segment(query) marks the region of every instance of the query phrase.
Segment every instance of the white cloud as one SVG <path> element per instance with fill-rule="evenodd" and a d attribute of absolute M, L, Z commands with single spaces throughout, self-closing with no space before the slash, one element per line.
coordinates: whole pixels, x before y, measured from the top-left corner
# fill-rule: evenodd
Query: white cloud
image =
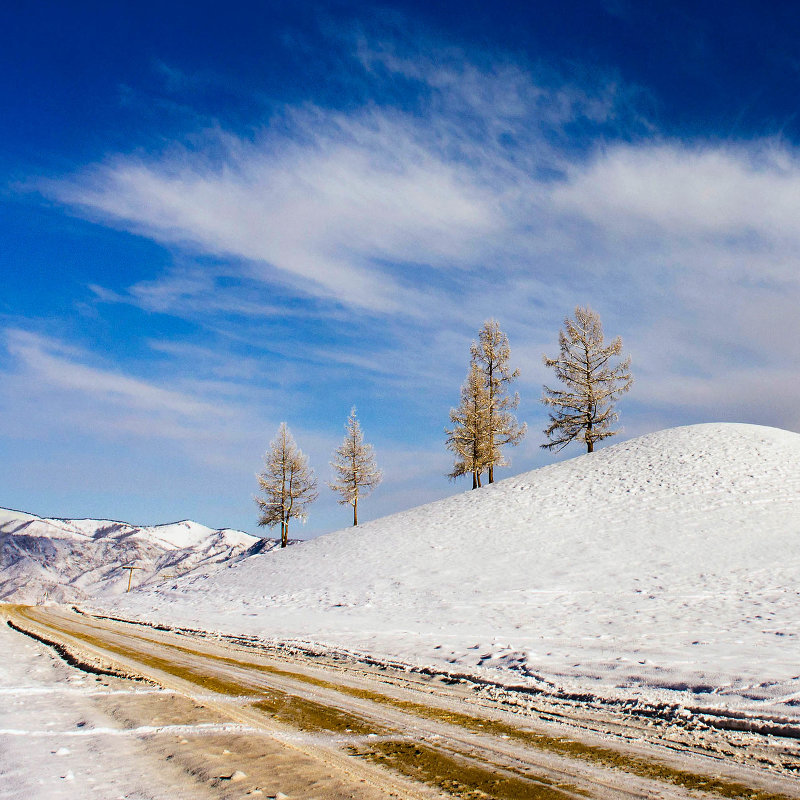
<path fill-rule="evenodd" d="M 309 105 L 285 108 L 253 135 L 237 136 L 213 125 L 158 154 L 117 155 L 66 178 L 39 182 L 42 192 L 85 215 L 145 235 L 171 247 L 234 261 L 224 269 L 261 286 L 281 286 L 366 313 L 418 317 L 457 310 L 447 299 L 459 285 L 459 273 L 521 271 L 531 259 L 559 246 L 560 232 L 549 223 L 549 182 L 570 165 L 564 147 L 570 124 L 607 125 L 624 118 L 631 125 L 628 98 L 614 83 L 597 78 L 591 91 L 547 76 L 541 85 L 526 67 L 487 57 L 479 67 L 457 49 L 429 43 L 409 49 L 386 44 L 368 46 L 362 40 L 356 54 L 372 81 L 407 79 L 419 85 L 419 96 L 404 109 L 369 103 L 348 113 Z M 223 268 L 206 264 L 196 274 L 186 271 L 133 287 L 126 295 L 94 287 L 103 300 L 125 299 L 150 310 L 186 311 Z"/>
<path fill-rule="evenodd" d="M 780 262 L 781 248 L 800 246 L 800 156 L 791 146 L 771 140 L 736 145 L 693 143 L 618 145 L 597 156 L 588 167 L 582 165 L 571 168 L 568 180 L 555 186 L 551 196 L 555 210 L 594 223 L 604 236 L 643 240 L 666 237 L 659 242 L 661 250 L 682 249 L 688 244 L 717 242 L 724 260 L 731 264 L 738 253 L 776 253 L 778 272 L 783 274 L 786 264 Z M 703 269 L 716 265 L 693 263 L 691 267 Z"/>
<path fill-rule="evenodd" d="M 185 425 L 206 422 L 210 419 L 218 420 L 229 415 L 224 407 L 197 399 L 187 394 L 126 375 L 119 371 L 101 369 L 81 362 L 88 357 L 74 348 L 40 335 L 23 330 L 11 329 L 6 332 L 6 349 L 17 360 L 19 373 L 41 393 L 74 392 L 96 404 L 111 404 L 125 414 L 136 412 L 146 414 L 144 426 L 156 424 L 153 415 L 163 414 L 169 417 L 173 436 L 183 435 Z M 89 414 L 84 422 L 91 427 L 99 422 Z"/>
<path fill-rule="evenodd" d="M 209 164 L 206 156 L 181 147 L 160 159 L 117 158 L 64 181 L 45 183 L 44 189 L 64 203 L 172 245 L 186 245 L 198 251 L 246 260 L 245 275 L 253 280 L 287 282 L 298 290 L 375 311 L 408 311 L 418 294 L 382 265 L 397 262 L 442 267 L 464 263 L 470 252 L 480 248 L 481 238 L 503 226 L 493 194 L 485 190 L 467 169 L 448 163 L 413 140 L 412 130 L 382 115 L 368 114 L 356 121 L 316 113 L 296 119 L 295 133 L 307 129 L 310 138 L 302 144 L 270 135 L 253 143 L 209 132 L 206 148 L 225 147 L 224 166 Z"/>
<path fill-rule="evenodd" d="M 687 143 L 620 145 L 598 154 L 589 164 L 572 169 L 568 180 L 553 188 L 553 209 L 564 216 L 563 226 L 584 226 L 577 239 L 594 243 L 594 249 L 586 254 L 590 271 L 608 275 L 633 316 L 624 322 L 641 376 L 634 393 L 643 404 L 674 408 L 675 416 L 759 420 L 791 428 L 799 427 L 800 384 L 794 378 L 800 369 L 800 317 L 796 312 L 800 298 L 800 153 L 788 143 L 766 140 L 733 144 Z"/>

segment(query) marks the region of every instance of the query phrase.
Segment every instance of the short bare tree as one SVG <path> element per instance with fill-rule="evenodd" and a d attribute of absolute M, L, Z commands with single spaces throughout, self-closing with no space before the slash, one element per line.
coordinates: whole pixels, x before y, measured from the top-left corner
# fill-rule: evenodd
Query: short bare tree
<path fill-rule="evenodd" d="M 353 526 L 358 525 L 358 503 L 360 498 L 369 494 L 382 481 L 382 474 L 376 464 L 372 445 L 364 443 L 362 431 L 356 415 L 356 410 L 353 406 L 346 425 L 346 433 L 343 443 L 334 453 L 334 459 L 331 464 L 336 474 L 336 479 L 328 484 L 330 488 L 340 494 L 339 505 L 350 504 L 353 508 Z"/>
<path fill-rule="evenodd" d="M 293 518 L 306 519 L 308 506 L 318 497 L 316 480 L 306 457 L 297 446 L 285 422 L 282 422 L 277 434 L 265 456 L 265 469 L 257 476 L 263 497 L 254 498 L 260 510 L 258 525 L 272 527 L 281 524 L 281 547 L 287 547 L 289 522 Z"/>
<path fill-rule="evenodd" d="M 494 467 L 507 464 L 500 448 L 505 445 L 516 446 L 525 435 L 527 428 L 525 424 L 520 425 L 512 412 L 519 404 L 519 394 L 509 394 L 509 385 L 519 376 L 519 370 L 511 370 L 509 366 L 510 348 L 507 336 L 500 330 L 498 322 L 491 318 L 485 322 L 479 334 L 478 341 L 472 343 L 471 350 L 472 362 L 477 365 L 483 376 L 487 394 L 486 433 L 487 442 L 486 463 L 489 484 L 494 481 Z"/>
<path fill-rule="evenodd" d="M 450 410 L 450 420 L 454 427 L 445 430 L 447 435 L 446 446 L 456 457 L 454 468 L 449 477 L 453 480 L 463 475 L 472 474 L 472 489 L 481 487 L 481 475 L 488 465 L 489 441 L 487 428 L 488 424 L 489 396 L 481 369 L 473 362 L 461 390 L 461 397 L 459 407 Z"/>
<path fill-rule="evenodd" d="M 600 316 L 589 308 L 576 307 L 574 319 L 566 318 L 563 329 L 559 332 L 560 356 L 551 359 L 544 355 L 544 365 L 554 368 L 556 377 L 564 384 L 564 389 L 554 389 L 544 386 L 542 402 L 553 409 L 549 416 L 550 424 L 544 432 L 548 439 L 543 448 L 559 451 L 572 441 L 581 441 L 586 444 L 587 452 L 592 452 L 595 443 L 618 433 L 611 428 L 618 416 L 614 409 L 614 401 L 631 387 L 633 381 L 630 371 L 630 356 L 614 364 L 622 349 L 622 340 L 618 336 L 606 346 Z"/>

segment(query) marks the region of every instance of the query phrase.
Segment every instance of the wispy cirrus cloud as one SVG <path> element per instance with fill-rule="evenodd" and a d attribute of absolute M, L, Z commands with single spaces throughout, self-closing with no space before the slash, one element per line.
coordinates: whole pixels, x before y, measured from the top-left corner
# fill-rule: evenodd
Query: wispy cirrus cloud
<path fill-rule="evenodd" d="M 634 145 L 617 145 L 609 148 L 586 165 L 576 165 L 569 170 L 568 180 L 555 187 L 551 198 L 556 210 L 575 214 L 583 220 L 593 223 L 608 236 L 643 240 L 661 237 L 664 244 L 680 247 L 686 243 L 714 240 L 723 248 L 748 250 L 768 245 L 797 247 L 800 242 L 800 153 L 786 142 L 767 140 L 731 143 L 689 142 L 645 142 Z"/>
<path fill-rule="evenodd" d="M 800 151 L 788 142 L 771 139 L 736 143 L 690 142 L 645 142 L 616 145 L 598 153 L 590 162 L 571 169 L 567 180 L 552 188 L 552 207 L 576 232 L 575 239 L 594 245 L 585 262 L 588 272 L 610 275 L 625 296 L 640 303 L 634 330 L 641 350 L 640 360 L 647 369 L 683 378 L 703 376 L 708 390 L 722 409 L 732 402 L 731 394 L 722 390 L 728 373 L 738 374 L 743 394 L 751 397 L 751 416 L 757 418 L 759 405 L 746 382 L 749 373 L 753 387 L 763 383 L 759 370 L 777 373 L 800 366 L 800 353 L 794 344 L 800 334 L 800 320 L 792 310 L 800 299 Z M 795 396 L 783 379 L 762 384 L 779 385 Z M 683 405 L 690 408 L 694 400 L 686 396 Z M 676 380 L 675 400 L 682 394 Z"/>
<path fill-rule="evenodd" d="M 220 416 L 226 413 L 218 407 L 201 401 L 176 391 L 163 388 L 127 375 L 81 363 L 74 347 L 66 347 L 59 342 L 27 331 L 13 329 L 6 332 L 6 346 L 9 353 L 18 359 L 36 381 L 53 389 L 91 394 L 98 399 L 111 399 L 144 411 L 160 410 L 178 415 L 186 419 L 193 419 Z"/>
<path fill-rule="evenodd" d="M 187 148 L 177 148 L 159 159 L 118 158 L 65 180 L 47 183 L 43 189 L 65 204 L 172 245 L 184 245 L 201 252 L 243 260 L 243 273 L 249 279 L 288 285 L 295 290 L 375 312 L 395 312 L 413 307 L 414 289 L 383 265 L 393 263 L 442 267 L 461 262 L 470 249 L 480 248 L 481 238 L 503 223 L 495 208 L 496 198 L 481 189 L 469 171 L 441 160 L 414 141 L 406 129 L 383 118 L 368 117 L 355 123 L 327 116 L 317 130 L 313 120 L 304 115 L 299 125 L 308 129 L 311 139 L 300 146 L 290 138 L 268 136 L 251 143 L 212 131 L 205 140 L 209 150 L 224 148 L 221 167 Z"/>
<path fill-rule="evenodd" d="M 196 266 L 173 269 L 155 279 L 137 282 L 121 291 L 113 290 L 97 284 L 89 284 L 88 288 L 98 302 L 131 304 L 149 312 L 195 316 L 230 315 L 236 317 L 272 317 L 278 314 L 285 315 L 290 312 L 276 303 L 265 300 L 261 286 L 243 281 L 237 273 L 222 266 L 215 265 L 205 268 Z M 233 282 L 223 283 L 224 279 L 233 279 Z"/>
<path fill-rule="evenodd" d="M 41 191 L 83 215 L 142 234 L 171 247 L 235 262 L 234 272 L 247 281 L 313 297 L 365 314 L 423 316 L 446 308 L 442 301 L 458 286 L 461 273 L 520 271 L 532 250 L 543 251 L 558 238 L 547 209 L 549 182 L 570 165 L 568 151 L 578 138 L 569 129 L 575 125 L 604 130 L 630 117 L 628 97 L 611 81 L 595 80 L 591 91 L 549 75 L 541 85 L 531 71 L 506 60 L 474 64 L 459 49 L 370 43 L 363 39 L 355 44 L 354 70 L 362 69 L 377 91 L 399 80 L 412 84 L 408 106 L 371 102 L 347 111 L 311 105 L 285 107 L 274 114 L 267 125 L 241 136 L 212 125 L 157 153 L 118 155 L 69 176 L 38 183 Z M 205 264 L 199 277 L 171 275 L 116 295 L 95 287 L 102 299 L 124 298 L 152 309 L 163 299 L 174 309 L 188 306 L 223 267 Z"/>

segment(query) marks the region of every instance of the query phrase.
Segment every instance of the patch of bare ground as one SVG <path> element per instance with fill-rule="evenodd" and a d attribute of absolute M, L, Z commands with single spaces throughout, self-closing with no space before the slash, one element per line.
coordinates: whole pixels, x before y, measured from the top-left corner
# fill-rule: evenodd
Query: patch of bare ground
<path fill-rule="evenodd" d="M 231 725 L 228 716 L 179 695 L 166 693 L 142 697 L 110 697 L 101 704 L 105 713 L 123 727 L 134 730 L 147 726 L 163 726 L 163 732 L 142 736 L 142 744 L 147 753 L 186 775 L 186 798 L 193 797 L 193 788 L 202 789 L 203 796 L 231 800 L 253 797 L 273 798 L 282 794 L 290 798 L 329 798 L 333 800 L 379 800 L 393 796 L 341 774 L 259 729 Z M 179 726 L 180 732 L 171 735 L 169 728 Z"/>

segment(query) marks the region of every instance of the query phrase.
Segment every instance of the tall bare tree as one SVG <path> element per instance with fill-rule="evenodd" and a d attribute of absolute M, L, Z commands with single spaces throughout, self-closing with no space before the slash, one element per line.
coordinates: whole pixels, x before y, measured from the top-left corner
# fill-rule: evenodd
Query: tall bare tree
<path fill-rule="evenodd" d="M 446 447 L 454 453 L 456 459 L 453 472 L 448 476 L 452 479 L 471 473 L 473 490 L 481 486 L 481 475 L 488 465 L 488 455 L 489 449 L 487 425 L 488 421 L 488 395 L 483 374 L 477 364 L 473 362 L 461 390 L 461 397 L 459 407 L 450 410 L 450 420 L 454 427 L 445 431 L 447 435 Z"/>
<path fill-rule="evenodd" d="M 509 386 L 519 375 L 519 369 L 511 371 L 508 363 L 510 358 L 510 348 L 507 336 L 500 330 L 498 322 L 491 318 L 485 322 L 479 333 L 478 341 L 472 343 L 471 350 L 472 361 L 482 373 L 487 394 L 486 433 L 487 446 L 486 461 L 489 484 L 494 481 L 494 467 L 507 464 L 500 449 L 505 445 L 516 446 L 525 435 L 527 428 L 525 424 L 520 425 L 512 412 L 519 404 L 519 394 L 509 394 Z"/>
<path fill-rule="evenodd" d="M 336 473 L 336 481 L 328 483 L 330 488 L 342 495 L 339 504 L 350 504 L 353 508 L 353 526 L 358 525 L 358 502 L 360 497 L 368 495 L 382 480 L 382 474 L 376 464 L 372 444 L 364 444 L 363 435 L 356 414 L 356 410 L 353 406 L 346 424 L 346 433 L 343 443 L 334 453 L 334 460 L 330 463 Z"/>
<path fill-rule="evenodd" d="M 287 547 L 289 522 L 293 518 L 306 519 L 308 506 L 318 497 L 316 480 L 306 457 L 297 446 L 285 422 L 282 422 L 275 438 L 270 444 L 270 449 L 265 455 L 265 468 L 258 476 L 260 488 L 264 496 L 254 498 L 260 510 L 258 525 L 273 527 L 279 523 L 281 527 L 281 547 Z"/>
<path fill-rule="evenodd" d="M 550 424 L 544 431 L 549 440 L 541 447 L 558 451 L 574 440 L 585 442 L 588 453 L 593 451 L 594 443 L 618 433 L 611 428 L 618 416 L 614 409 L 614 400 L 629 390 L 633 382 L 630 370 L 630 356 L 614 364 L 622 349 L 622 339 L 618 337 L 605 345 L 601 320 L 598 314 L 589 308 L 576 307 L 574 319 L 566 318 L 563 329 L 559 332 L 560 356 L 551 359 L 544 355 L 544 365 L 554 368 L 556 377 L 564 384 L 565 389 L 554 389 L 544 386 L 543 402 L 554 410 L 549 414 Z"/>

